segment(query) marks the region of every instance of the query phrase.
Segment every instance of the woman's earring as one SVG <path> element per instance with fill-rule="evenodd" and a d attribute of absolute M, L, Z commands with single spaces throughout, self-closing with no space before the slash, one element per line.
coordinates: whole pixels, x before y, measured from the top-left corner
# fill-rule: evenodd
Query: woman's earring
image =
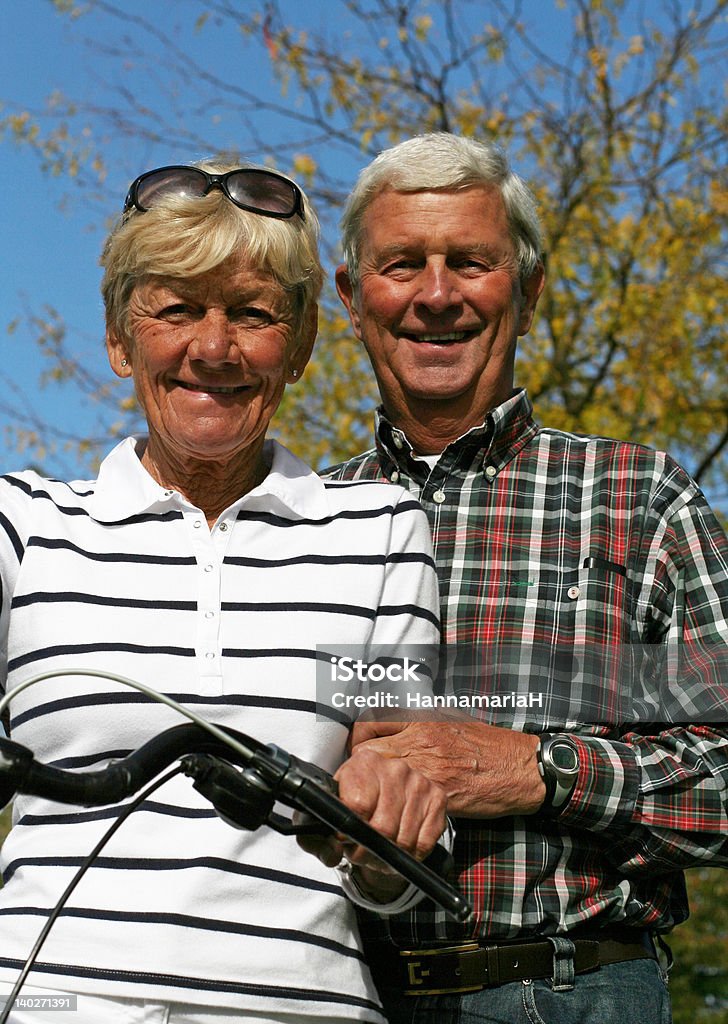
<path fill-rule="evenodd" d="M 299 377 L 298 376 L 298 371 L 297 369 L 293 369 L 292 372 L 292 376 L 295 378 Z"/>
<path fill-rule="evenodd" d="M 128 360 L 126 359 L 122 359 L 121 361 L 121 365 L 122 367 L 126 367 L 128 364 Z"/>

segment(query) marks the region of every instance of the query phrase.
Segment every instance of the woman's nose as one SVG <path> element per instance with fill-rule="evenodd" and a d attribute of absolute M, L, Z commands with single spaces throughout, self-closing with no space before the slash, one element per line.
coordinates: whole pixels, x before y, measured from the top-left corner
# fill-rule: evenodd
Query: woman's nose
<path fill-rule="evenodd" d="M 207 311 L 205 315 L 196 322 L 193 329 L 191 342 L 188 348 L 189 358 L 212 363 L 238 362 L 239 354 L 237 347 L 235 327 L 224 313 L 215 311 Z"/>

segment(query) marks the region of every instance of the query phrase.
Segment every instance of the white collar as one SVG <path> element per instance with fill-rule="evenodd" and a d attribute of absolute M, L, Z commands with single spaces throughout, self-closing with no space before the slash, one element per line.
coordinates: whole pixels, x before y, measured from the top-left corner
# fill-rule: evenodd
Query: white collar
<path fill-rule="evenodd" d="M 97 521 L 111 523 L 120 522 L 136 515 L 194 508 L 183 496 L 158 484 L 145 469 L 137 455 L 137 443 L 147 440 L 139 435 L 126 438 L 109 453 L 101 464 L 94 493 L 89 502 L 89 514 Z M 265 479 L 251 491 L 234 502 L 227 511 L 250 503 L 255 510 L 271 510 L 297 518 L 320 519 L 332 514 L 323 482 L 309 466 L 276 441 L 267 440 L 264 447 L 264 457 L 271 468 Z"/>

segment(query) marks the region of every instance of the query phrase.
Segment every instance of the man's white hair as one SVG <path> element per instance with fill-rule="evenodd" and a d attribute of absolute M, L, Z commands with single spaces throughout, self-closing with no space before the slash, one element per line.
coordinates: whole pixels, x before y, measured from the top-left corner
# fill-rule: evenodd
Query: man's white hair
<path fill-rule="evenodd" d="M 341 222 L 344 255 L 350 279 L 355 286 L 358 282 L 363 217 L 368 207 L 378 194 L 386 190 L 401 192 L 446 191 L 478 186 L 495 186 L 502 196 L 518 263 L 520 277 L 523 281 L 532 274 L 543 254 L 543 238 L 534 196 L 523 180 L 511 170 L 506 154 L 496 145 L 446 133 L 432 133 L 413 137 L 379 154 L 360 174 L 347 203 Z"/>

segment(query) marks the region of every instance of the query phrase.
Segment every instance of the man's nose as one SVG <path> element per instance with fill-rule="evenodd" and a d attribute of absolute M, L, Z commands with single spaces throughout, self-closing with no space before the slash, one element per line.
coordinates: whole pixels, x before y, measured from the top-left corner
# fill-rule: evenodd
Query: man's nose
<path fill-rule="evenodd" d="M 235 342 L 236 336 L 235 328 L 226 314 L 220 311 L 209 310 L 194 324 L 193 335 L 188 350 L 189 357 L 213 364 L 218 364 L 237 361 L 240 356 Z"/>
<path fill-rule="evenodd" d="M 445 263 L 427 262 L 418 279 L 419 287 L 415 301 L 425 305 L 430 312 L 441 312 L 462 302 L 462 297 L 457 276 Z"/>

